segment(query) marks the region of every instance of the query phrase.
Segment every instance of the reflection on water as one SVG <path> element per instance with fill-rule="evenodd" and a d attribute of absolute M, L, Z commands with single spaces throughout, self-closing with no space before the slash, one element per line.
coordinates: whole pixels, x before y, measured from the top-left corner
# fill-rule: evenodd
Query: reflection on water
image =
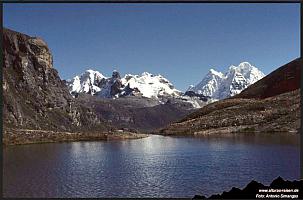
<path fill-rule="evenodd" d="M 208 195 L 228 190 L 233 186 L 243 187 L 253 179 L 268 185 L 277 175 L 287 179 L 299 179 L 299 135 L 257 134 L 253 135 L 241 134 L 242 135 L 206 136 L 193 138 L 185 137 L 166 137 L 153 135 L 147 138 L 135 140 L 88 142 L 81 142 L 14 146 L 4 148 L 4 166 L 3 189 L 5 197 L 192 197 L 196 194 Z"/>

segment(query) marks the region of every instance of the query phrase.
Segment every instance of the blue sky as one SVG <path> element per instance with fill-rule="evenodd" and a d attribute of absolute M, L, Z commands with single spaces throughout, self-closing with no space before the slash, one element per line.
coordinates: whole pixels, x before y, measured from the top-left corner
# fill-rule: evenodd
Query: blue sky
<path fill-rule="evenodd" d="M 231 65 L 237 65 L 243 61 L 247 61 L 254 65 L 267 74 L 282 65 L 300 56 L 300 4 L 295 4 L 189 4 L 44 4 L 3 4 L 3 22 L 5 27 L 34 36 L 42 37 L 48 44 L 53 54 L 54 60 L 54 66 L 59 72 L 61 79 L 71 78 L 89 68 L 97 70 L 109 77 L 114 69 L 118 70 L 122 75 L 126 73 L 139 74 L 146 71 L 156 74 L 161 74 L 168 78 L 179 90 L 186 90 L 190 84 L 197 84 L 211 68 L 224 72 Z"/>

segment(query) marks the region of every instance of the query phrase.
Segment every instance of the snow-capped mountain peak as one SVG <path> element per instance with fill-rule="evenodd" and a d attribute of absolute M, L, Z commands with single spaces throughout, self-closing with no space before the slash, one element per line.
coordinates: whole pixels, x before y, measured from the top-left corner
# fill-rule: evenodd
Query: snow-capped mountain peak
<path fill-rule="evenodd" d="M 192 91 L 196 93 L 211 97 L 213 99 L 223 99 L 234 95 L 239 93 L 250 85 L 254 83 L 265 76 L 259 69 L 247 62 L 242 62 L 237 66 L 231 65 L 228 69 L 228 71 L 224 74 L 213 69 L 210 69 L 206 76 L 202 80 L 200 83 L 193 87 L 189 87 L 188 91 Z"/>
<path fill-rule="evenodd" d="M 148 72 L 144 72 L 140 75 L 126 74 L 122 79 L 118 70 L 114 70 L 110 78 L 106 77 L 97 71 L 91 70 L 87 70 L 79 76 L 75 76 L 71 81 L 67 81 L 68 86 L 71 94 L 83 93 L 87 93 L 93 95 L 105 98 L 117 98 L 117 97 L 130 95 L 141 96 L 149 98 L 157 98 L 163 96 L 178 96 L 182 93 L 180 91 L 174 88 L 173 84 L 161 75 L 154 75 Z"/>
<path fill-rule="evenodd" d="M 191 86 L 188 90 L 188 91 L 192 91 L 200 95 L 201 94 L 205 96 L 211 96 L 217 95 L 215 94 L 218 89 L 219 85 L 220 85 L 223 78 L 224 78 L 224 74 L 213 69 L 210 69 L 206 76 L 204 77 L 200 83 L 195 86 Z"/>
<path fill-rule="evenodd" d="M 248 62 L 241 62 L 238 66 L 238 68 L 245 69 L 250 69 L 254 67 L 255 66 L 253 66 Z"/>
<path fill-rule="evenodd" d="M 150 98 L 153 97 L 165 96 L 166 95 L 178 96 L 181 92 L 174 88 L 173 84 L 161 75 L 154 75 L 150 73 L 146 72 L 142 72 L 141 76 L 137 75 L 128 74 L 123 78 L 121 80 L 123 85 L 129 85 L 129 88 L 134 89 L 138 89 L 142 95 L 142 96 Z"/>
<path fill-rule="evenodd" d="M 78 76 L 76 76 L 71 80 L 66 81 L 69 83 L 70 89 L 73 93 L 90 93 L 93 95 L 101 90 L 96 86 L 103 80 L 108 78 L 106 77 L 102 74 L 100 72 L 89 69 L 85 71 L 85 72 Z"/>
<path fill-rule="evenodd" d="M 248 62 L 243 62 L 236 66 L 232 66 L 229 68 L 229 72 L 236 71 L 238 73 L 242 74 L 247 81 L 251 84 L 252 84 L 265 76 L 264 73 L 259 70 L 259 69 L 252 65 Z"/>

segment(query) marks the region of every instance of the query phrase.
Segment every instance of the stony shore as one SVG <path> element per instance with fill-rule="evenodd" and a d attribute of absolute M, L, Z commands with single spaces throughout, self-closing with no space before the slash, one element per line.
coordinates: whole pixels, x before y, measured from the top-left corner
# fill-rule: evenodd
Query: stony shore
<path fill-rule="evenodd" d="M 92 132 L 88 133 L 78 132 L 63 132 L 44 130 L 17 129 L 5 129 L 3 136 L 3 145 L 14 145 L 29 144 L 44 143 L 61 142 L 84 141 L 112 140 L 129 139 L 137 139 L 141 138 L 148 137 L 148 134 L 139 133 L 125 132 L 127 131 L 121 132 Z"/>

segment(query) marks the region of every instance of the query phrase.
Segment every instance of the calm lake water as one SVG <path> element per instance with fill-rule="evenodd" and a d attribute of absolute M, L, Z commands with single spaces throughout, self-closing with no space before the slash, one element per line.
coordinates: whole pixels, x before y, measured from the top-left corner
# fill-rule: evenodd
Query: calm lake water
<path fill-rule="evenodd" d="M 192 198 L 196 194 L 209 195 L 229 190 L 234 186 L 242 188 L 253 179 L 268 185 L 275 178 L 279 176 L 289 180 L 298 179 L 300 174 L 299 149 L 299 135 L 290 135 L 284 136 L 268 134 L 264 136 L 259 135 L 235 135 L 220 137 L 215 136 L 195 138 L 183 137 L 167 137 L 154 135 L 144 139 L 117 141 L 80 142 L 27 145 L 4 147 L 4 164 L 3 189 L 4 197 L 188 197 Z"/>

